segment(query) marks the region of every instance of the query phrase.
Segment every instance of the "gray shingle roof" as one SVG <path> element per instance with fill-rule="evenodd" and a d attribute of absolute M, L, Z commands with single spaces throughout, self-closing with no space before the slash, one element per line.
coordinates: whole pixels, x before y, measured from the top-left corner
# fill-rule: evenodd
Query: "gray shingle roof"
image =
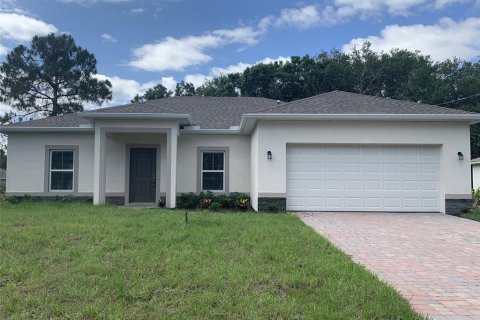
<path fill-rule="evenodd" d="M 64 128 L 71 127 L 77 127 L 82 124 L 88 125 L 92 123 L 87 119 L 82 118 L 78 113 L 72 113 L 70 114 L 65 114 L 57 116 L 28 121 L 18 122 L 10 124 L 4 127 L 66 127 Z"/>
<path fill-rule="evenodd" d="M 216 97 L 188 96 L 186 97 L 176 97 L 153 100 L 141 103 L 135 103 L 122 106 L 98 109 L 90 112 L 91 113 L 170 113 L 189 114 L 194 126 L 199 124 L 202 128 L 215 129 L 224 129 L 239 125 L 243 114 L 255 112 L 278 104 L 275 100 L 256 97 Z"/>
<path fill-rule="evenodd" d="M 393 114 L 440 114 L 444 115 L 475 114 L 470 112 L 418 103 L 339 91 L 333 91 L 288 103 L 278 103 L 272 99 L 253 97 L 203 97 L 199 96 L 166 98 L 144 102 L 105 108 L 84 112 L 88 114 L 141 113 L 168 113 L 189 114 L 193 125 L 198 125 L 204 129 L 226 129 L 240 124 L 243 114 L 251 113 L 268 114 Z M 90 124 L 89 120 L 77 114 L 67 114 L 59 116 L 11 124 L 5 127 L 75 127 Z"/>
<path fill-rule="evenodd" d="M 354 93 L 339 91 L 334 91 L 287 103 L 259 111 L 258 113 L 273 114 L 370 114 L 475 114 L 470 112 L 442 107 L 407 101 L 390 99 L 386 98 Z"/>

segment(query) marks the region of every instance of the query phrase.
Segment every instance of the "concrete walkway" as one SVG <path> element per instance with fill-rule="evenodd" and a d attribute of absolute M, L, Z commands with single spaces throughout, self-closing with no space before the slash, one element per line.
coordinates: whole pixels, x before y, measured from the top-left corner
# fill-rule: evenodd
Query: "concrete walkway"
<path fill-rule="evenodd" d="M 434 319 L 480 319 L 480 222 L 473 221 L 437 213 L 325 213 L 297 213 L 300 218 L 320 234 L 327 238 L 338 247 L 352 257 L 354 261 L 363 265 L 383 280 L 396 287 L 403 296 L 408 299 L 415 310 Z"/>

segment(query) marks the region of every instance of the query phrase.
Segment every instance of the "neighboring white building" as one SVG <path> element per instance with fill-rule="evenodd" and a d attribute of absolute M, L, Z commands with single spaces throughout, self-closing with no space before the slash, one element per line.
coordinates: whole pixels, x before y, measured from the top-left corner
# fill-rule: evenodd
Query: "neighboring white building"
<path fill-rule="evenodd" d="M 471 160 L 472 180 L 472 189 L 476 189 L 480 188 L 480 158 L 476 158 Z"/>
<path fill-rule="evenodd" d="M 253 209 L 260 210 L 273 202 L 288 210 L 303 211 L 396 211 L 417 212 L 422 211 L 456 213 L 471 202 L 470 137 L 470 125 L 480 121 L 479 114 L 417 103 L 336 91 L 288 103 L 281 103 L 270 99 L 245 97 L 174 97 L 12 124 L 0 128 L 2 133 L 8 134 L 8 167 L 7 194 L 44 196 L 57 195 L 93 196 L 95 205 L 107 202 L 126 203 L 152 203 L 165 196 L 167 207 L 175 208 L 177 194 L 207 190 L 225 193 L 236 191 L 250 193 Z"/>

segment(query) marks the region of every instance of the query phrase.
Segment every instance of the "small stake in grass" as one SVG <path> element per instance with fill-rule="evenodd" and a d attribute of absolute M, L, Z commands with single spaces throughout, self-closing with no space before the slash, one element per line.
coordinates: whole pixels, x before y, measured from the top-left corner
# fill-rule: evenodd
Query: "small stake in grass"
<path fill-rule="evenodd" d="M 188 224 L 188 213 L 189 212 L 185 211 L 185 224 Z"/>

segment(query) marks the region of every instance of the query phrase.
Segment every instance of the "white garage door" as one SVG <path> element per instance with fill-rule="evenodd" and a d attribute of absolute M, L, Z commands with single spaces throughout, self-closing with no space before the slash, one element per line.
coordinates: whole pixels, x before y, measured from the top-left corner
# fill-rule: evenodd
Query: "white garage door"
<path fill-rule="evenodd" d="M 439 211 L 439 148 L 432 146 L 353 146 L 337 145 L 333 146 L 319 145 L 309 145 L 295 146 L 287 146 L 287 210 L 302 211 L 407 211 L 411 212 L 426 211 Z"/>

